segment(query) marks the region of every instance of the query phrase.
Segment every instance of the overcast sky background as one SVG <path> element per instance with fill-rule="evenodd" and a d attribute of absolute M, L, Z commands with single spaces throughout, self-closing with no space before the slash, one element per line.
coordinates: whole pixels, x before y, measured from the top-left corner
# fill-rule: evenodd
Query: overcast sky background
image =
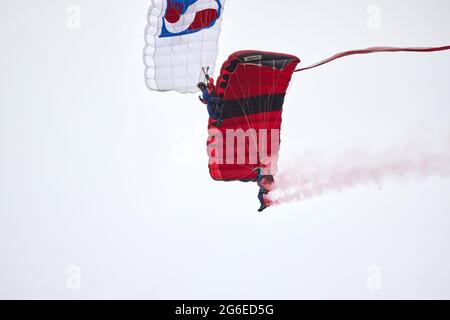
<path fill-rule="evenodd" d="M 195 95 L 150 92 L 144 84 L 142 55 L 148 0 L 128 1 L 0 0 L 0 298 L 28 298 L 251 299 L 350 298 L 450 298 L 450 178 L 432 177 L 423 181 L 412 180 L 387 182 L 383 187 L 364 186 L 272 208 L 258 215 L 257 187 L 253 184 L 213 182 L 209 176 L 205 143 L 207 114 Z M 387 54 L 353 57 L 294 76 L 285 104 L 279 167 L 281 171 L 305 152 L 339 152 L 355 147 L 377 150 L 414 142 L 429 146 L 450 141 L 450 52 L 427 54 Z M 339 51 L 376 45 L 427 46 L 450 44 L 450 2 L 446 0 L 385 0 L 301 1 L 231 0 L 226 6 L 220 42 L 219 66 L 231 52 L 243 49 L 259 49 L 297 54 L 306 66 Z M 66 9 L 72 4 L 81 7 L 81 30 L 68 30 Z M 368 23 L 371 13 L 380 11 L 379 24 Z"/>

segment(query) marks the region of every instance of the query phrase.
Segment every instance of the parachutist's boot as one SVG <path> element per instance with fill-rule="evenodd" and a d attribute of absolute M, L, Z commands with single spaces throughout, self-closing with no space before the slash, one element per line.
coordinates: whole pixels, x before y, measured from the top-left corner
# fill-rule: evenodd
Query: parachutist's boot
<path fill-rule="evenodd" d="M 261 204 L 260 209 L 259 207 L 258 212 L 261 212 L 268 207 L 266 204 Z"/>

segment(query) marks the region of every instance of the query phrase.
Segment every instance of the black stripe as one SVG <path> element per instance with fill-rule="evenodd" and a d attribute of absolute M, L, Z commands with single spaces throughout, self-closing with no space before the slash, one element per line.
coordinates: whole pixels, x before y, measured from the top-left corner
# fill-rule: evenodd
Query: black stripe
<path fill-rule="evenodd" d="M 258 113 L 282 110 L 285 94 L 276 94 L 274 95 L 266 95 L 248 98 L 247 99 L 229 100 L 223 102 L 222 119 L 226 119 L 235 117 L 239 117 Z"/>

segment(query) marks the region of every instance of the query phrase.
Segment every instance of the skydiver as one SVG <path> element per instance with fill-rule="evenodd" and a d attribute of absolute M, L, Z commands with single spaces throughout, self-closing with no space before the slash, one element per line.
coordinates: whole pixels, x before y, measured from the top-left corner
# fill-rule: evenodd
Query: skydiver
<path fill-rule="evenodd" d="M 257 175 L 254 181 L 256 181 L 258 186 L 260 187 L 258 194 L 258 198 L 260 202 L 261 205 L 257 212 L 261 212 L 264 210 L 268 207 L 268 203 L 264 198 L 264 196 L 268 194 L 270 190 L 271 185 L 275 182 L 272 175 L 264 175 L 262 174 L 262 170 L 261 168 L 257 168 L 256 167 L 255 172 Z"/>
<path fill-rule="evenodd" d="M 208 85 L 203 82 L 198 83 L 197 87 L 201 90 L 203 96 L 199 96 L 199 100 L 203 103 L 207 105 L 207 110 L 210 117 L 216 121 L 211 124 L 216 127 L 220 127 L 223 121 L 221 118 L 222 99 L 218 96 L 217 96 L 215 92 L 214 79 L 210 77 L 205 72 L 205 76 L 208 82 Z"/>

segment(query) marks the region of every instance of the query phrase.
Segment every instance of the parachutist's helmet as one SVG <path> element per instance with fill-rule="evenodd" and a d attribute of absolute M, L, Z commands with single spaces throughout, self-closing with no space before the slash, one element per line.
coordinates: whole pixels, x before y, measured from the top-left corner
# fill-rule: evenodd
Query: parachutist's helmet
<path fill-rule="evenodd" d="M 205 91 L 203 90 L 207 89 L 207 85 L 205 83 L 201 82 L 199 82 L 197 86 L 201 91 Z"/>

